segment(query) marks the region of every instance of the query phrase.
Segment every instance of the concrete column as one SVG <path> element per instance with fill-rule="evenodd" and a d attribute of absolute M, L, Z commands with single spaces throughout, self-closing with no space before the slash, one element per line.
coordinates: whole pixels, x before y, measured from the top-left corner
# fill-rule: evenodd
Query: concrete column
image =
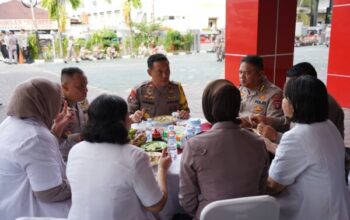
<path fill-rule="evenodd" d="M 264 58 L 265 73 L 270 80 L 282 88 L 286 77 L 286 70 L 290 68 L 293 64 L 295 24 L 296 20 L 296 6 L 297 0 L 226 0 L 226 40 L 225 73 L 225 78 L 233 82 L 238 86 L 239 84 L 238 71 L 241 58 L 246 55 L 258 55 Z"/>
<path fill-rule="evenodd" d="M 329 93 L 337 100 L 342 107 L 350 108 L 350 64 L 349 60 L 350 46 L 350 42 L 349 38 L 350 34 L 350 27 L 349 23 L 350 19 L 350 0 L 334 0 L 333 5 L 332 21 L 330 41 L 329 56 L 328 70 L 327 81 L 327 85 Z"/>

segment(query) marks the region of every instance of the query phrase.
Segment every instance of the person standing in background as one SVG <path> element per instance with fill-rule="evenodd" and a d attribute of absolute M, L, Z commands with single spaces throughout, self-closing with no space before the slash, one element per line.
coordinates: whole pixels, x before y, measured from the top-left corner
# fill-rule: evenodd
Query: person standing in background
<path fill-rule="evenodd" d="M 73 36 L 70 36 L 68 42 L 67 52 L 67 56 L 65 60 L 64 59 L 64 63 L 68 63 L 68 59 L 69 60 L 74 58 L 76 63 L 79 63 L 77 56 L 74 49 L 74 40 Z"/>
<path fill-rule="evenodd" d="M 0 36 L 0 50 L 3 57 L 3 61 L 6 62 L 8 62 L 8 58 L 9 58 L 8 54 L 6 40 L 5 42 L 6 33 L 5 31 L 1 31 Z"/>
<path fill-rule="evenodd" d="M 22 53 L 24 60 L 25 63 L 27 63 L 29 62 L 29 58 L 28 41 L 28 37 L 26 31 L 23 29 L 21 29 L 20 33 L 17 38 L 18 38 L 18 42 L 19 48 L 20 53 Z"/>
<path fill-rule="evenodd" d="M 8 47 L 9 55 L 9 60 L 10 64 L 12 63 L 17 64 L 18 60 L 17 51 L 17 39 L 15 35 L 14 37 L 14 31 L 10 31 Z"/>

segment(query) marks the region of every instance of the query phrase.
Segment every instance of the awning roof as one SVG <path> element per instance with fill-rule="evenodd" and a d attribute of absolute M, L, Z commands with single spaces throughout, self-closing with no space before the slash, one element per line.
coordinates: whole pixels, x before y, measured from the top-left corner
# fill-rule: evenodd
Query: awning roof
<path fill-rule="evenodd" d="M 31 9 L 24 6 L 21 2 L 21 1 L 16 0 L 13 0 L 0 4 L 0 19 L 32 19 L 31 10 Z M 48 19 L 48 13 L 46 10 L 36 7 L 35 6 L 34 11 L 36 19 Z"/>

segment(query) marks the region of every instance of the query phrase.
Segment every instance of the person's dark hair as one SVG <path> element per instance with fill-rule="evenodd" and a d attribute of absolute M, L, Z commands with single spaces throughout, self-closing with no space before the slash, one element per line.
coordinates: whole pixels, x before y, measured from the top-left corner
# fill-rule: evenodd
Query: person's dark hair
<path fill-rule="evenodd" d="M 232 121 L 238 124 L 241 122 L 237 119 L 240 107 L 241 99 L 240 93 L 238 89 L 234 86 L 232 82 L 222 79 L 212 81 L 212 82 L 208 84 L 204 90 L 202 98 L 202 106 L 205 117 L 209 122 L 213 124 L 217 122 L 226 121 Z"/>
<path fill-rule="evenodd" d="M 157 53 L 157 54 L 152 55 L 148 58 L 147 62 L 148 68 L 152 68 L 153 67 L 153 63 L 156 62 L 161 61 L 165 61 L 169 62 L 167 58 L 164 54 Z"/>
<path fill-rule="evenodd" d="M 294 122 L 308 124 L 325 121 L 328 117 L 328 95 L 327 90 L 323 82 L 315 77 L 308 75 L 305 75 L 289 80 L 286 86 L 285 91 L 285 98 L 292 104 L 294 111 L 293 115 L 291 119 Z"/>
<path fill-rule="evenodd" d="M 128 111 L 127 104 L 124 99 L 118 96 L 104 94 L 97 97 L 90 105 L 88 109 L 88 121 L 82 132 L 83 139 L 89 142 L 96 143 L 110 143 L 125 144 L 129 142 L 128 134 L 128 130 L 125 124 L 125 119 L 127 116 Z"/>
<path fill-rule="evenodd" d="M 313 66 L 313 65 L 307 62 L 302 62 L 295 65 L 287 71 L 287 77 L 298 77 L 302 75 L 309 75 L 317 78 L 317 72 Z"/>
<path fill-rule="evenodd" d="M 254 65 L 257 69 L 257 71 L 261 71 L 264 70 L 263 60 L 260 56 L 252 55 L 248 55 L 243 58 L 242 59 L 240 63 L 248 63 Z"/>
<path fill-rule="evenodd" d="M 84 73 L 80 68 L 76 67 L 69 67 L 67 68 L 63 68 L 61 71 L 61 83 L 63 83 L 67 77 L 72 77 L 76 74 L 80 74 L 84 75 Z"/>

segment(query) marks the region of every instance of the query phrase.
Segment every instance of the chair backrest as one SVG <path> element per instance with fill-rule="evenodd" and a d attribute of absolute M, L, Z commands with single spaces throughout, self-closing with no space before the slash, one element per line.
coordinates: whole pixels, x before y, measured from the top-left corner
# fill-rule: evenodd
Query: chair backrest
<path fill-rule="evenodd" d="M 203 209 L 200 216 L 200 220 L 278 220 L 279 214 L 279 205 L 275 199 L 271 196 L 263 195 L 265 196 L 260 196 L 246 197 L 216 201 L 209 204 Z"/>

